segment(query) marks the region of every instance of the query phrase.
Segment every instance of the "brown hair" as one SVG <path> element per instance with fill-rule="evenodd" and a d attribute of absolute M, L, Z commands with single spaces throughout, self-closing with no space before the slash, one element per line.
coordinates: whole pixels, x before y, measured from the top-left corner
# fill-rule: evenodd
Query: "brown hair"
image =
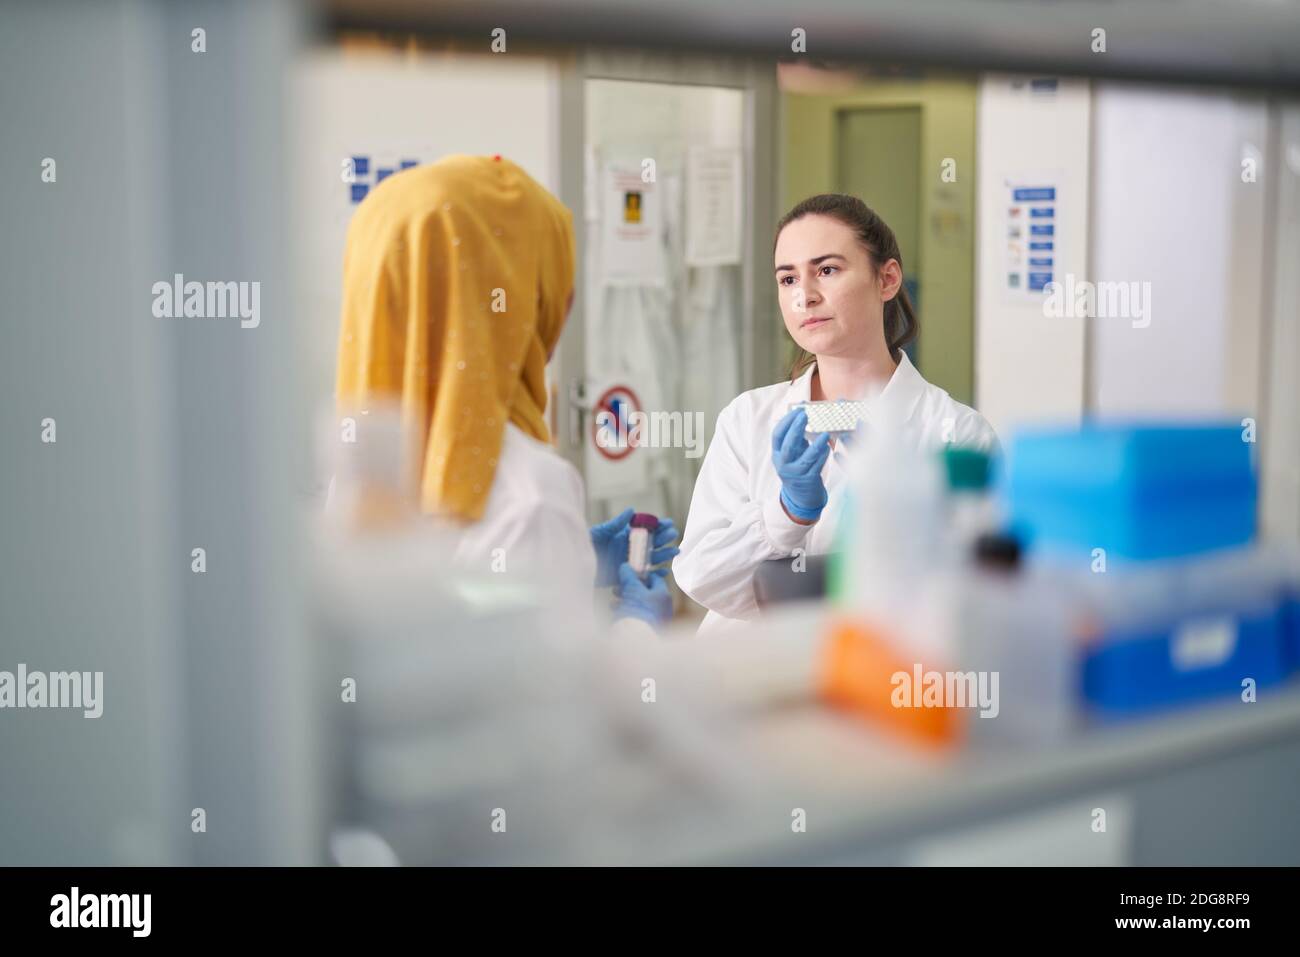
<path fill-rule="evenodd" d="M 850 227 L 869 254 L 873 267 L 877 269 L 891 258 L 898 261 L 901 269 L 903 264 L 896 237 L 888 225 L 859 198 L 845 194 L 819 194 L 799 202 L 778 222 L 774 246 L 782 230 L 792 222 L 809 215 L 828 215 Z M 900 285 L 897 294 L 884 304 L 883 330 L 891 358 L 898 362 L 901 349 L 916 338 L 919 328 L 918 319 L 905 287 Z M 789 377 L 793 380 L 813 362 L 815 356 L 798 347 Z"/>

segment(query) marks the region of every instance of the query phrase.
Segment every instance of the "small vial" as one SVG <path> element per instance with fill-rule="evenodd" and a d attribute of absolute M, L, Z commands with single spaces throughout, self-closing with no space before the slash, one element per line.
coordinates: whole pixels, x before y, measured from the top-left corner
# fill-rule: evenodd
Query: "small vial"
<path fill-rule="evenodd" d="M 633 570 L 642 578 L 646 576 L 651 565 L 651 555 L 653 548 L 653 541 L 659 522 L 655 515 L 646 513 L 636 513 L 631 520 L 630 527 L 628 561 Z"/>

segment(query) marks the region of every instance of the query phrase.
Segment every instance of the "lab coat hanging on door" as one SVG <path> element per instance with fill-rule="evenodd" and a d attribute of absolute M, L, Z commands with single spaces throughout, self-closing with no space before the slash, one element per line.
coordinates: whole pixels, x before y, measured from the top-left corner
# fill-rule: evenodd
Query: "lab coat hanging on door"
<path fill-rule="evenodd" d="M 705 422 L 702 444 L 708 445 L 718 413 L 741 391 L 740 369 L 742 350 L 740 338 L 739 289 L 742 258 L 743 207 L 743 160 L 739 149 L 695 146 L 688 151 L 682 228 L 685 280 L 677 287 L 685 290 L 681 307 L 683 362 L 681 371 L 683 408 L 698 410 Z M 697 475 L 701 459 L 695 459 L 690 477 Z"/>
<path fill-rule="evenodd" d="M 664 440 L 673 438 L 649 427 L 655 418 L 678 408 L 676 375 L 679 349 L 671 324 L 672 287 L 665 245 L 672 177 L 646 177 L 639 162 L 602 164 L 599 218 L 600 243 L 590 250 L 590 303 L 587 343 L 587 364 L 592 404 L 603 401 L 588 427 L 587 482 L 589 499 L 612 498 L 658 493 L 669 468 Z M 607 445 L 612 433 L 621 441 L 637 419 L 631 413 L 643 414 L 636 448 Z"/>
<path fill-rule="evenodd" d="M 740 292 L 741 272 L 739 266 L 716 265 L 689 269 L 682 306 L 682 363 L 680 370 L 682 408 L 698 411 L 702 422 L 700 444 L 707 449 L 719 413 L 743 390 L 741 378 L 742 346 L 740 332 Z M 694 458 L 690 474 L 692 479 L 698 472 L 703 458 Z"/>

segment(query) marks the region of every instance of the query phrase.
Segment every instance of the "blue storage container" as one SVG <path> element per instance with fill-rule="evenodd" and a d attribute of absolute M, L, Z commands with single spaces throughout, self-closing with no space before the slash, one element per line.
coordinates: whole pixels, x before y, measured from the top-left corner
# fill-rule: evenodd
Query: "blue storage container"
<path fill-rule="evenodd" d="M 1251 552 L 1251 564 L 1255 570 L 1251 577 L 1258 580 L 1274 595 L 1280 607 L 1279 624 L 1284 663 L 1289 671 L 1300 671 L 1300 542 L 1275 542 L 1263 543 Z"/>
<path fill-rule="evenodd" d="M 1288 545 L 1279 546 L 1274 553 L 1280 569 L 1280 588 L 1283 595 L 1284 610 L 1283 615 L 1283 639 L 1288 665 L 1292 671 L 1300 671 L 1300 547 L 1295 542 Z"/>
<path fill-rule="evenodd" d="M 1246 617 L 1223 616 L 1188 620 L 1168 628 L 1139 632 L 1107 634 L 1085 654 L 1083 673 L 1084 696 L 1089 705 L 1101 713 L 1116 716 L 1131 715 L 1207 697 L 1241 695 L 1245 678 L 1253 679 L 1258 690 L 1282 682 L 1287 674 L 1281 631 L 1281 607 L 1272 612 Z"/>
<path fill-rule="evenodd" d="M 1287 666 L 1290 671 L 1300 671 L 1300 594 L 1293 594 L 1287 596 L 1283 612 L 1283 642 Z"/>
<path fill-rule="evenodd" d="M 1083 697 L 1097 713 L 1114 716 L 1131 715 L 1198 699 L 1219 696 L 1241 696 L 1244 678 L 1253 679 L 1257 690 L 1285 681 L 1290 667 L 1287 641 L 1288 597 L 1282 583 L 1287 559 L 1276 549 L 1255 547 L 1217 552 L 1188 560 L 1144 563 L 1101 575 L 1076 574 L 1079 590 L 1099 638 L 1086 646 L 1083 664 Z"/>
<path fill-rule="evenodd" d="M 1004 487 L 1011 524 L 1035 553 L 1090 553 L 1100 547 L 1109 559 L 1147 560 L 1178 557 L 1250 543 L 1255 533 L 1257 486 L 1249 447 L 1238 424 L 1088 424 L 1081 428 L 1023 432 L 1013 437 Z"/>

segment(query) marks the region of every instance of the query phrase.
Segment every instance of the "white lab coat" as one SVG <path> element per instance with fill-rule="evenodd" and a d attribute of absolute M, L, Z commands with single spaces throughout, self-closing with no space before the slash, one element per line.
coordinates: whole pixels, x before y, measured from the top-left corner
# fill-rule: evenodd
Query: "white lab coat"
<path fill-rule="evenodd" d="M 535 439 L 508 422 L 491 490 L 481 520 L 460 530 L 452 560 L 460 566 L 487 572 L 501 573 L 503 559 L 506 573 L 535 573 L 590 594 L 596 571 L 595 556 L 583 511 L 585 499 L 583 482 L 576 469 L 550 446 Z"/>
<path fill-rule="evenodd" d="M 547 609 L 565 609 L 575 632 L 584 632 L 608 622 L 608 616 L 594 610 L 600 599 L 594 589 L 596 559 L 584 513 L 585 489 L 578 471 L 550 446 L 525 434 L 512 423 L 507 423 L 497 466 L 483 516 L 469 525 L 434 519 L 436 528 L 449 547 L 451 564 L 471 571 L 514 577 L 527 583 L 541 583 L 552 591 L 545 604 Z M 618 618 L 611 627 L 617 636 L 644 638 L 656 634 L 652 626 L 636 618 Z M 325 505 L 327 514 L 339 507 L 336 478 L 331 479 Z"/>
<path fill-rule="evenodd" d="M 838 442 L 821 473 L 828 492 L 828 503 L 820 520 L 810 526 L 797 524 L 785 512 L 779 500 L 781 484 L 772 461 L 772 432 L 793 404 L 810 400 L 812 366 L 799 379 L 744 392 L 722 411 L 695 487 L 680 552 L 672 566 L 679 588 L 708 610 L 699 634 L 713 633 L 758 614 L 751 579 L 763 561 L 790 556 L 799 548 L 806 556 L 830 552 L 846 479 L 845 453 Z M 979 413 L 951 398 L 946 391 L 925 381 L 905 354 L 885 388 L 868 402 L 871 423 L 894 432 L 911 448 L 938 448 L 946 441 L 996 452 L 999 443 L 993 429 Z"/>
<path fill-rule="evenodd" d="M 602 600 L 594 590 L 597 561 L 584 515 L 585 489 L 579 472 L 550 446 L 525 434 L 513 424 L 507 423 L 499 460 L 482 519 L 459 530 L 452 561 L 463 567 L 502 574 L 520 574 L 530 581 L 543 582 L 553 590 L 548 607 L 562 609 L 576 631 L 607 624 L 616 640 L 645 639 L 656 635 L 651 625 L 637 618 L 620 618 L 608 625 L 608 615 L 596 610 L 593 603 Z"/>

